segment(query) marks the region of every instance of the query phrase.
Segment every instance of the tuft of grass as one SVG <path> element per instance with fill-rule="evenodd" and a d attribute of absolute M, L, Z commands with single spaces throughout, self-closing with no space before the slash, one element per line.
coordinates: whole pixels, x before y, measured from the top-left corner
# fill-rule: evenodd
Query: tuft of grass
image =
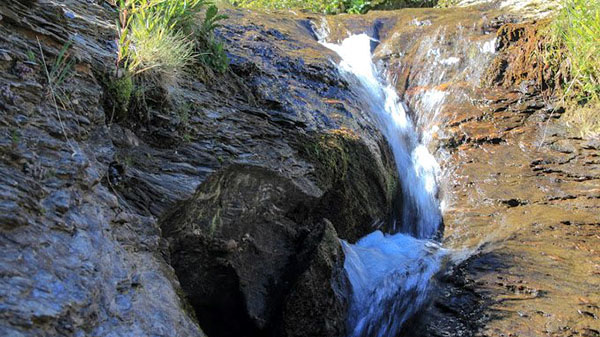
<path fill-rule="evenodd" d="M 118 50 L 114 77 L 107 81 L 107 88 L 113 109 L 113 115 L 121 119 L 128 116 L 130 110 L 143 110 L 148 111 L 146 102 L 166 101 L 166 85 L 175 84 L 187 66 L 200 62 L 207 66 L 223 73 L 228 67 L 229 63 L 223 44 L 215 38 L 214 31 L 227 16 L 218 13 L 218 8 L 209 0 L 115 0 L 119 10 L 119 17 L 117 21 L 118 35 Z M 201 12 L 205 12 L 204 20 L 199 20 Z M 136 111 L 141 115 L 142 111 Z"/>
<path fill-rule="evenodd" d="M 148 21 L 152 21 L 157 14 L 154 14 L 149 17 L 138 18 L 133 21 L 130 28 L 130 34 L 135 46 L 131 51 L 129 55 L 126 67 L 129 73 L 134 75 L 151 70 L 163 76 L 171 76 L 176 75 L 195 58 L 193 41 L 188 40 L 181 31 L 174 31 L 168 27 L 160 25 L 152 29 L 148 29 Z"/>
<path fill-rule="evenodd" d="M 218 8 L 208 0 L 119 0 L 119 13 L 118 28 L 119 36 L 117 64 L 117 69 L 123 67 L 130 75 L 134 76 L 151 70 L 161 76 L 174 76 L 181 72 L 183 68 L 202 56 L 201 60 L 210 65 L 214 65 L 219 70 L 227 69 L 228 61 L 222 44 L 215 39 L 214 30 L 220 26 L 219 22 L 227 17 L 218 13 Z M 200 26 L 195 24 L 198 14 L 205 9 L 205 17 Z"/>
<path fill-rule="evenodd" d="M 63 46 L 59 52 L 53 63 L 49 65 L 46 61 L 43 51 L 40 44 L 40 52 L 48 86 L 48 93 L 55 104 L 59 104 L 65 109 L 68 105 L 68 96 L 64 89 L 63 83 L 72 76 L 73 72 L 74 60 L 70 58 L 68 52 L 72 44 L 72 41 L 68 41 Z"/>
<path fill-rule="evenodd" d="M 73 74 L 73 68 L 75 61 L 70 56 L 68 52 L 72 43 L 71 39 L 61 48 L 54 62 L 50 65 L 47 63 L 42 46 L 38 38 L 37 42 L 44 71 L 46 77 L 48 89 L 47 93 L 53 106 L 63 134 L 73 153 L 77 152 L 75 148 L 71 143 L 68 136 L 58 106 L 59 102 L 64 110 L 70 106 L 69 98 L 64 88 L 64 84 Z"/>
<path fill-rule="evenodd" d="M 572 95 L 579 99 L 598 99 L 600 95 L 600 1 L 578 0 L 566 0 L 558 15 L 554 20 L 552 26 L 552 33 L 555 43 L 566 49 L 566 60 L 570 68 L 570 80 L 565 89 L 565 95 Z"/>
<path fill-rule="evenodd" d="M 592 137 L 600 135 L 600 102 L 596 100 L 588 103 L 583 106 L 568 107 L 566 113 L 561 118 L 573 131 L 583 137 Z"/>
<path fill-rule="evenodd" d="M 118 26 L 119 37 L 117 67 L 123 66 L 129 74 L 136 75 L 151 70 L 164 75 L 169 74 L 176 74 L 186 65 L 193 60 L 195 54 L 194 45 L 190 38 L 194 18 L 203 8 L 207 4 L 207 0 L 119 0 L 119 17 Z"/>
<path fill-rule="evenodd" d="M 560 10 L 550 26 L 549 33 L 549 40 L 544 53 L 544 62 L 557 76 L 562 77 L 557 79 L 562 84 L 562 92 L 558 93 L 567 108 L 567 112 L 563 118 L 569 125 L 578 130 L 581 136 L 600 135 L 600 5 L 600 1 L 576 0 L 565 0 Z"/>

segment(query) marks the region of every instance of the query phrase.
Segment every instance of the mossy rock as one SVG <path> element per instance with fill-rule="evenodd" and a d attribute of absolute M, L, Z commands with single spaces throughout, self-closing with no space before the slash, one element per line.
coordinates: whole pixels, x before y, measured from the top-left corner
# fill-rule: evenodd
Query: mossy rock
<path fill-rule="evenodd" d="M 314 219 L 322 217 L 330 219 L 341 237 L 352 241 L 357 239 L 366 233 L 375 220 L 385 223 L 394 215 L 385 212 L 399 208 L 394 206 L 401 201 L 397 174 L 391 154 L 383 153 L 383 165 L 379 164 L 374 154 L 367 146 L 362 139 L 350 131 L 342 129 L 326 133 L 304 137 L 297 145 L 299 155 L 314 166 L 313 174 L 316 183 L 324 192 L 324 196 L 319 200 L 320 205 L 315 209 Z"/>
<path fill-rule="evenodd" d="M 114 117 L 119 120 L 122 120 L 126 118 L 128 114 L 131 99 L 135 86 L 132 77 L 128 75 L 124 75 L 119 78 L 115 78 L 111 80 L 108 85 L 108 97 L 107 97 L 110 102 L 114 112 Z"/>

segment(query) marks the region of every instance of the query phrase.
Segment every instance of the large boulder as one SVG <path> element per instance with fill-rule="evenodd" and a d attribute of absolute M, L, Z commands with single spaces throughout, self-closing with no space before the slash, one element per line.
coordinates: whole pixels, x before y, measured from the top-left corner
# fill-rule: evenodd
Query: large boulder
<path fill-rule="evenodd" d="M 355 219 L 384 215 L 393 195 L 382 182 L 386 180 L 369 166 L 361 164 L 371 162 L 372 156 L 363 143 L 338 136 L 329 136 L 340 149 L 319 148 L 327 155 L 316 169 L 316 183 L 310 180 L 294 180 L 267 168 L 244 165 L 232 165 L 209 177 L 189 200 L 181 203 L 161 220 L 163 234 L 169 241 L 170 259 L 190 303 L 196 313 L 202 327 L 212 336 L 262 335 L 287 336 L 344 335 L 346 314 L 346 282 L 343 270 L 343 256 L 337 233 L 344 233 L 352 237 L 360 237 L 372 230 L 370 224 L 354 227 Z M 342 138 L 353 146 L 342 145 Z M 369 197 L 380 203 L 366 201 Z M 303 146 L 310 146 L 310 138 Z"/>

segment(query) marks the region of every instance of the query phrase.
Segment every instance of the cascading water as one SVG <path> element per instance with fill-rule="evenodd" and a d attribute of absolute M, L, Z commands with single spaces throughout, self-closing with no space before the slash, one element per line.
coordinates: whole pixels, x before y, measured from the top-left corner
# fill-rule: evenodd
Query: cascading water
<path fill-rule="evenodd" d="M 441 215 L 438 202 L 436 197 L 437 189 L 436 177 L 439 167 L 436 161 L 424 145 L 420 143 L 413 123 L 408 116 L 394 88 L 379 75 L 372 60 L 371 47 L 371 38 L 365 34 L 350 36 L 340 44 L 334 44 L 325 42 L 321 43 L 339 54 L 342 60 L 338 67 L 344 75 L 357 77 L 366 100 L 370 105 L 370 111 L 377 125 L 386 138 L 392 149 L 404 195 L 404 199 L 400 222 L 400 231 L 411 234 L 418 238 L 431 238 L 436 235 L 441 219 Z"/>
<path fill-rule="evenodd" d="M 356 244 L 341 242 L 346 256 L 344 266 L 352 287 L 352 297 L 348 322 L 350 336 L 396 336 L 403 325 L 426 301 L 430 279 L 440 268 L 442 257 L 447 253 L 438 244 L 429 240 L 436 236 L 441 222 L 441 215 L 436 195 L 437 189 L 436 176 L 439 170 L 438 164 L 419 139 L 414 127 L 393 87 L 380 76 L 372 60 L 371 47 L 372 38 L 364 34 L 349 36 L 341 44 L 321 43 L 339 54 L 342 59 L 338 67 L 343 75 L 358 79 L 359 89 L 369 103 L 371 115 L 391 146 L 397 167 L 404 196 L 399 229 L 402 233 L 386 234 L 376 231 L 359 240 Z"/>

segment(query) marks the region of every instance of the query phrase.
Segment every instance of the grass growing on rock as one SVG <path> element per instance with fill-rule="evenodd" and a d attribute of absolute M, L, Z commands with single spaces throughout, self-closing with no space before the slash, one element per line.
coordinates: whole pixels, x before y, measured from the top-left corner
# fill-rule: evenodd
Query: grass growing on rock
<path fill-rule="evenodd" d="M 549 29 L 550 42 L 544 55 L 545 63 L 559 73 L 561 68 L 566 68 L 568 72 L 568 77 L 563 85 L 561 94 L 567 108 L 567 112 L 563 118 L 583 136 L 590 135 L 600 135 L 600 1 L 576 0 L 565 0 L 562 8 L 554 19 Z"/>
<path fill-rule="evenodd" d="M 119 5 L 119 45 L 117 64 L 122 65 L 131 74 L 138 74 L 150 70 L 167 74 L 175 74 L 191 61 L 194 55 L 194 45 L 188 37 L 191 31 L 193 17 L 203 9 L 206 4 L 205 0 L 180 1 L 176 0 L 120 0 Z"/>
<path fill-rule="evenodd" d="M 128 116 L 128 110 L 147 110 L 147 102 L 152 101 L 156 102 L 165 101 L 168 86 L 175 85 L 183 72 L 194 64 L 222 73 L 227 70 L 229 62 L 222 43 L 216 39 L 214 32 L 220 25 L 220 21 L 226 18 L 210 0 L 118 0 L 119 17 L 117 21 L 118 41 L 118 50 L 115 75 L 107 81 L 107 87 L 114 115 L 122 119 Z M 202 12 L 204 12 L 204 20 L 199 19 Z M 138 111 L 138 115 L 144 115 L 143 111 Z M 155 96 L 148 100 L 146 96 Z"/>

